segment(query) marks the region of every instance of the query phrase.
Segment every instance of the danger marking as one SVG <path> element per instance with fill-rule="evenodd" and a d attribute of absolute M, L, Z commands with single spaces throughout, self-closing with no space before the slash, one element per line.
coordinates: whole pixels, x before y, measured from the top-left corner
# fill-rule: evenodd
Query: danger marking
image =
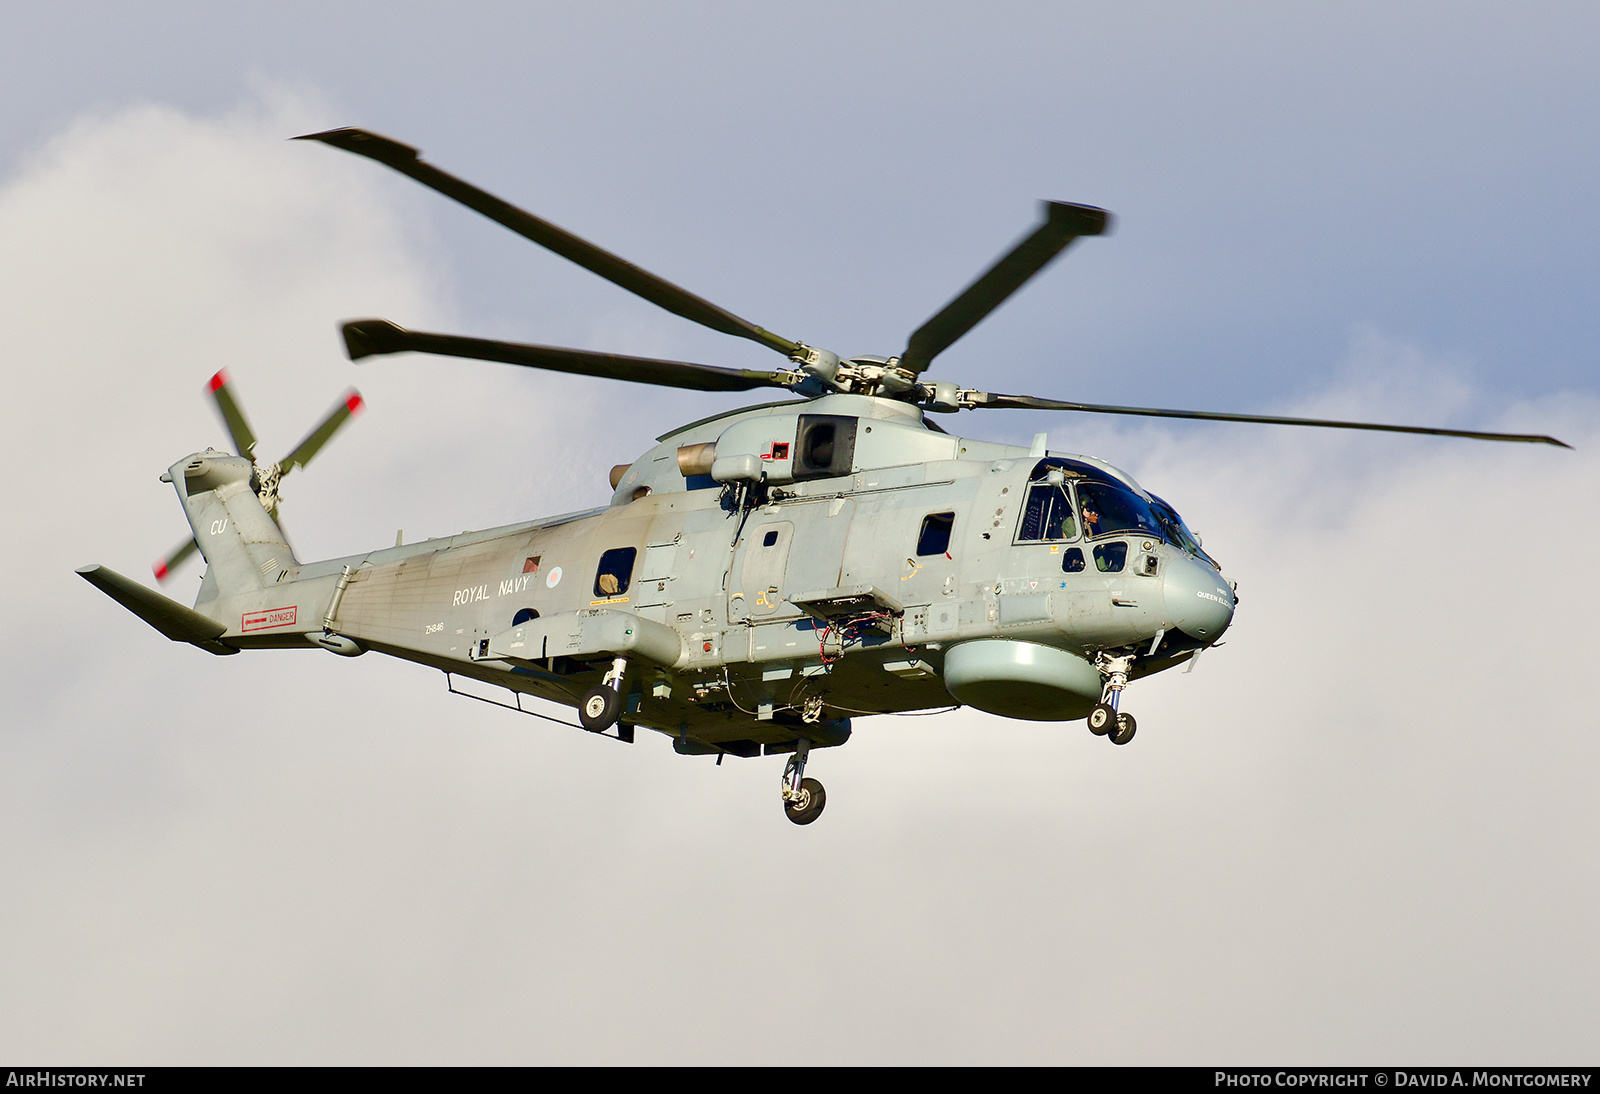
<path fill-rule="evenodd" d="M 297 606 L 289 606 L 270 610 L 247 613 L 243 615 L 240 629 L 244 632 L 282 627 L 292 625 L 296 622 Z"/>

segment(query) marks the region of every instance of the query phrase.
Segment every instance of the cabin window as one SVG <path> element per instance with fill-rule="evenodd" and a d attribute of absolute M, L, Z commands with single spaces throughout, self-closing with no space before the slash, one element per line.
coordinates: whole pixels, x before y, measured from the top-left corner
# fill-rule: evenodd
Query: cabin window
<path fill-rule="evenodd" d="M 1085 559 L 1081 549 L 1074 547 L 1067 550 L 1063 553 L 1062 568 L 1064 573 L 1079 573 L 1085 570 Z"/>
<path fill-rule="evenodd" d="M 528 606 L 517 611 L 514 616 L 512 622 L 512 626 L 515 627 L 539 618 L 539 612 L 535 609 Z"/>
<path fill-rule="evenodd" d="M 631 547 L 609 549 L 602 555 L 597 571 L 594 587 L 594 594 L 599 597 L 613 597 L 627 593 L 638 549 Z"/>
<path fill-rule="evenodd" d="M 1064 485 L 1048 483 L 1037 483 L 1030 486 L 1020 523 L 1017 538 L 1019 542 L 1048 542 L 1072 539 L 1077 535 L 1070 498 Z"/>
<path fill-rule="evenodd" d="M 951 512 L 945 512 L 927 515 L 922 523 L 916 549 L 917 556 L 941 555 L 948 553 L 955 513 Z"/>
<path fill-rule="evenodd" d="M 525 574 L 538 574 L 541 556 L 532 556 L 526 558 L 522 571 Z"/>
<path fill-rule="evenodd" d="M 1077 486 L 1080 513 L 1085 533 L 1090 537 L 1117 532 L 1134 532 L 1165 538 L 1159 522 L 1144 499 L 1123 486 L 1100 482 L 1079 482 Z"/>
<path fill-rule="evenodd" d="M 1109 573 L 1122 571 L 1126 561 L 1128 548 L 1126 543 L 1118 541 L 1100 544 L 1094 547 L 1094 557 L 1097 570 Z"/>
<path fill-rule="evenodd" d="M 777 544 L 779 535 L 778 531 L 774 529 L 766 532 L 761 543 L 763 547 L 771 547 Z"/>

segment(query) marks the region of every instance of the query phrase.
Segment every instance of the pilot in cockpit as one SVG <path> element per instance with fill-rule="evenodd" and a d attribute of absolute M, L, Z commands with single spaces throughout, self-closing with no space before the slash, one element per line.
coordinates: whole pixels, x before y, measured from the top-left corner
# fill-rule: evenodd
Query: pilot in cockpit
<path fill-rule="evenodd" d="M 1085 537 L 1092 537 L 1100 534 L 1103 530 L 1100 516 L 1092 500 L 1080 494 L 1082 518 Z"/>

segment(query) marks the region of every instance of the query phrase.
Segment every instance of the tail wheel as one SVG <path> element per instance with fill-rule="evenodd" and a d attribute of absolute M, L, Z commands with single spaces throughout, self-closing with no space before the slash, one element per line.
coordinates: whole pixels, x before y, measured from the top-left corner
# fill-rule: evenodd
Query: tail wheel
<path fill-rule="evenodd" d="M 579 706 L 579 720 L 584 728 L 592 732 L 603 732 L 617 722 L 621 713 L 622 699 L 618 692 L 604 685 L 598 685 L 590 690 L 584 697 Z"/>
<path fill-rule="evenodd" d="M 798 825 L 805 825 L 812 822 L 820 816 L 825 806 L 826 794 L 822 784 L 813 778 L 804 778 L 801 783 L 798 800 L 785 802 L 784 809 L 789 820 Z"/>

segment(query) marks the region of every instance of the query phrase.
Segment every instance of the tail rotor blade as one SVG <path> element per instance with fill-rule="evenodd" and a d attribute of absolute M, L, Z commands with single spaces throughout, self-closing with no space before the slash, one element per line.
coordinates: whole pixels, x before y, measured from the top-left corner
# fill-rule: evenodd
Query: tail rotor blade
<path fill-rule="evenodd" d="M 227 370 L 218 370 L 208 383 L 208 389 L 216 403 L 235 446 L 236 454 L 254 460 L 253 452 L 256 444 L 256 438 L 235 398 Z"/>
<path fill-rule="evenodd" d="M 295 467 L 307 465 L 311 460 L 339 429 L 364 408 L 364 401 L 359 392 L 352 388 L 318 425 L 279 463 L 280 475 L 285 475 Z"/>
<path fill-rule="evenodd" d="M 164 582 L 171 576 L 172 572 L 199 549 L 197 541 L 192 537 L 170 553 L 164 558 L 156 561 L 152 567 L 154 575 L 158 582 Z"/>
<path fill-rule="evenodd" d="M 1105 209 L 1061 202 L 1044 202 L 1045 222 L 1017 244 L 968 287 L 912 334 L 899 366 L 915 375 L 926 369 L 934 357 L 954 343 L 1014 293 L 1078 237 L 1105 234 L 1111 219 Z"/>

